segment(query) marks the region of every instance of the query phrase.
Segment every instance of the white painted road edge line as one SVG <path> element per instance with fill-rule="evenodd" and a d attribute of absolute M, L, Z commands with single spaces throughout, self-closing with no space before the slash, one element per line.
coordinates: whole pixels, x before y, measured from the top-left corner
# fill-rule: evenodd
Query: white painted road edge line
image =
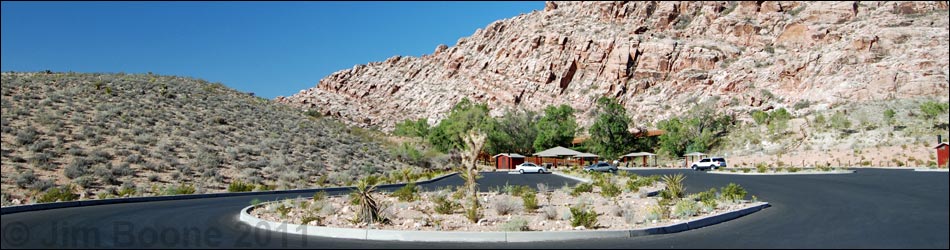
<path fill-rule="evenodd" d="M 853 170 L 836 170 L 838 171 L 818 172 L 797 172 L 793 173 L 789 172 L 771 173 L 766 173 L 750 172 L 748 173 L 738 172 L 710 171 L 706 173 L 712 174 L 735 175 L 813 175 L 836 174 L 851 174 L 856 172 Z"/>
<path fill-rule="evenodd" d="M 249 206 L 241 210 L 239 217 L 240 221 L 255 228 L 299 235 L 347 239 L 393 241 L 436 242 L 527 242 L 576 240 L 598 238 L 629 238 L 649 235 L 674 233 L 709 226 L 744 216 L 760 210 L 769 206 L 768 202 L 758 202 L 754 205 L 747 208 L 715 215 L 710 215 L 671 225 L 641 229 L 619 230 L 596 230 L 541 232 L 461 232 L 439 231 L 413 231 L 341 228 L 291 224 L 287 223 L 262 220 L 251 215 L 250 210 L 258 206 L 262 206 L 268 203 Z"/>
<path fill-rule="evenodd" d="M 916 169 L 913 171 L 920 172 L 950 172 L 950 169 L 945 168 L 941 169 L 920 168 L 919 168 L 917 169 Z"/>
<path fill-rule="evenodd" d="M 575 180 L 580 182 L 587 183 L 592 183 L 592 180 L 584 178 L 563 174 L 556 172 L 552 172 L 552 174 L 562 177 Z"/>

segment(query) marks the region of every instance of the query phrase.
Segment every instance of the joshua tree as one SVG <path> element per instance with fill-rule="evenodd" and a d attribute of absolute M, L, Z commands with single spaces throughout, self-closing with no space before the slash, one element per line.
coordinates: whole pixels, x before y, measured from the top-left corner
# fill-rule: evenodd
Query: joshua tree
<path fill-rule="evenodd" d="M 467 134 L 463 136 L 463 141 L 465 142 L 466 148 L 462 153 L 462 164 L 463 164 L 461 176 L 465 179 L 469 195 L 469 203 L 466 209 L 466 216 L 471 222 L 475 223 L 480 219 L 479 210 L 480 205 L 478 201 L 477 192 L 478 191 L 476 182 L 479 177 L 477 168 L 476 167 L 476 158 L 483 147 L 485 143 L 487 136 L 479 130 L 472 130 Z"/>

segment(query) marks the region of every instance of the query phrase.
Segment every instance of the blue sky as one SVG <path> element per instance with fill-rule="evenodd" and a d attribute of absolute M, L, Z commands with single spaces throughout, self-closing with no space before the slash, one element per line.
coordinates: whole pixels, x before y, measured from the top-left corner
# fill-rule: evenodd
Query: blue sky
<path fill-rule="evenodd" d="M 381 61 L 395 55 L 416 56 L 432 53 L 438 44 L 454 45 L 459 38 L 471 35 L 476 29 L 485 27 L 493 21 L 543 9 L 544 2 L 7 2 L 2 3 L 2 32 L 0 44 L 1 71 L 51 71 L 152 73 L 196 77 L 268 98 L 291 95 L 302 89 L 313 87 L 323 77 L 333 72 L 374 61 Z"/>

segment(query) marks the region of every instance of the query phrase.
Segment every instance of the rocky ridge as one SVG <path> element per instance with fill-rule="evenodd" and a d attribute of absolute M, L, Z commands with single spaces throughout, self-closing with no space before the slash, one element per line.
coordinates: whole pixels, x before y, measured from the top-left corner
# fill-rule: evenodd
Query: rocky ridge
<path fill-rule="evenodd" d="M 276 101 L 338 117 L 353 125 L 391 130 L 397 122 L 410 118 L 427 118 L 431 125 L 444 118 L 455 103 L 464 98 L 488 103 L 493 115 L 501 115 L 506 108 L 543 109 L 546 105 L 568 104 L 576 108 L 580 126 L 589 126 L 596 99 L 601 96 L 617 97 L 638 124 L 680 115 L 698 103 L 714 104 L 723 112 L 745 119 L 749 110 L 792 106 L 805 100 L 813 104 L 806 109 L 820 110 L 846 103 L 891 99 L 948 96 L 950 45 L 947 2 L 720 2 L 546 2 L 544 10 L 497 21 L 450 46 L 439 45 L 432 54 L 420 57 L 398 56 L 336 72 L 319 81 L 316 87 L 304 90 L 290 97 L 278 97 Z"/>

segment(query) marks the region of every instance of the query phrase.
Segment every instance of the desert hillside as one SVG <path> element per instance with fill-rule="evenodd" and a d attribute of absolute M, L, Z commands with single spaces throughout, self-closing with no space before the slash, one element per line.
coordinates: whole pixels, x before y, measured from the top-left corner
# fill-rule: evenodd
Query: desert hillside
<path fill-rule="evenodd" d="M 142 74 L 11 73 L 2 73 L 2 188 L 4 205 L 15 199 L 26 204 L 37 194 L 55 186 L 75 185 L 81 197 L 100 198 L 124 195 L 152 195 L 182 193 L 179 189 L 186 188 L 198 193 L 225 191 L 232 182 L 248 183 L 255 189 L 282 189 L 344 184 L 359 177 L 403 167 L 371 132 L 349 127 L 330 118 L 314 117 L 292 108 L 228 88 L 221 84 L 190 78 Z"/>
<path fill-rule="evenodd" d="M 420 57 L 396 56 L 382 62 L 373 62 L 334 73 L 320 80 L 315 87 L 287 97 L 277 97 L 278 101 L 340 118 L 350 124 L 389 131 L 401 120 L 423 118 L 434 124 L 444 118 L 453 105 L 463 98 L 489 104 L 493 115 L 501 115 L 508 107 L 539 111 L 546 106 L 567 103 L 577 110 L 578 124 L 589 127 L 595 100 L 601 96 L 617 97 L 635 121 L 645 124 L 683 114 L 698 103 L 714 104 L 719 111 L 750 122 L 750 111 L 785 107 L 798 114 L 831 109 L 842 105 L 900 99 L 945 99 L 948 95 L 948 49 L 950 42 L 947 2 L 803 2 L 795 1 L 763 2 L 651 2 L 631 1 L 627 2 L 547 2 L 543 10 L 497 21 L 450 46 L 440 45 L 431 54 Z M 797 110 L 792 107 L 800 103 L 809 103 Z"/>

